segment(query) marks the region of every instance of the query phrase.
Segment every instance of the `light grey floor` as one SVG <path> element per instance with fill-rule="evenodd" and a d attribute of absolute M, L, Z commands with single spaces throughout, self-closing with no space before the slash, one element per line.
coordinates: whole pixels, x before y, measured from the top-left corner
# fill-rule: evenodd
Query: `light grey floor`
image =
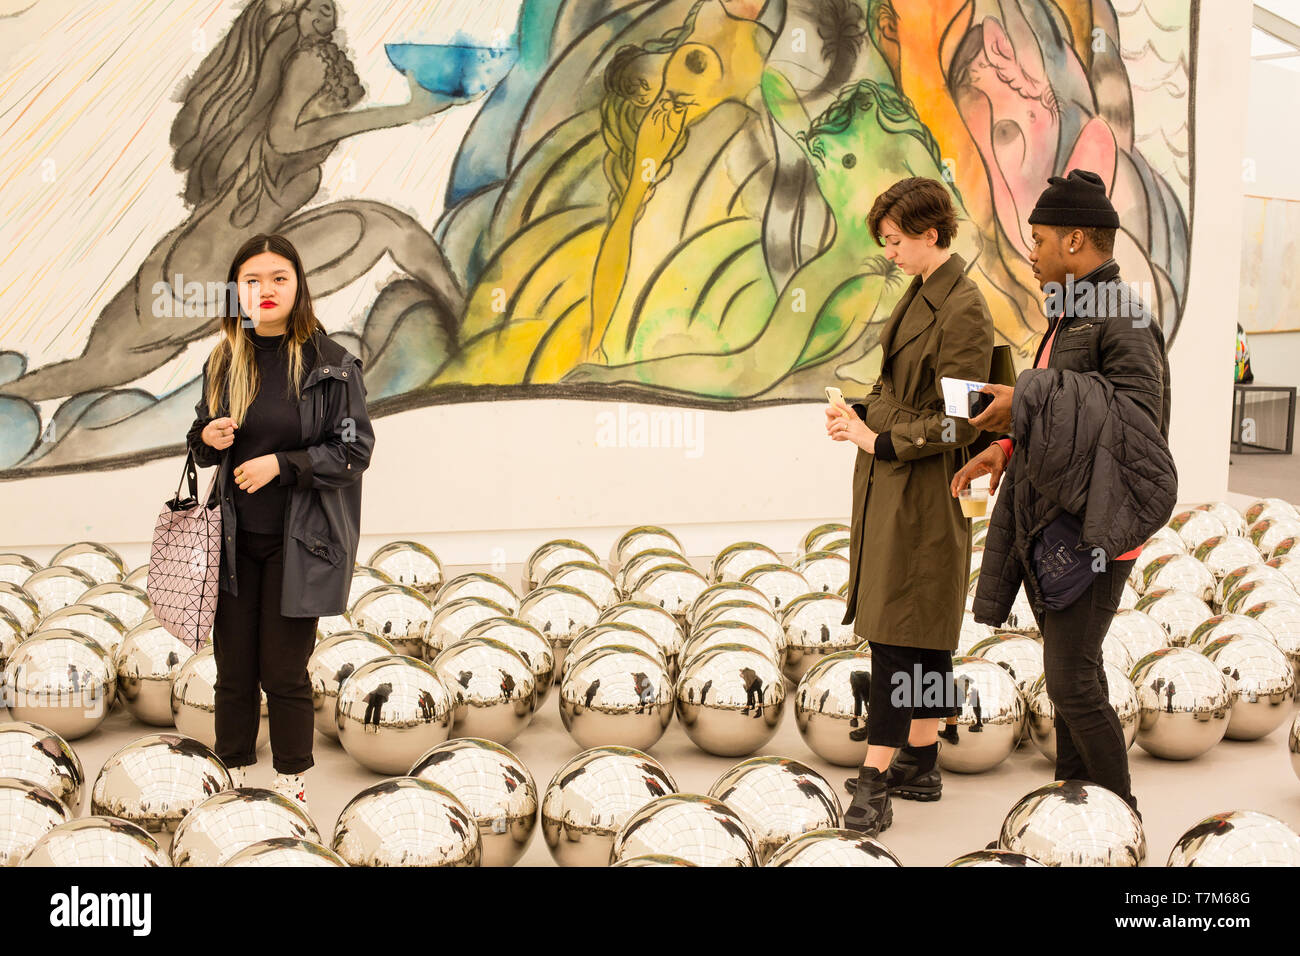
<path fill-rule="evenodd" d="M 1252 498 L 1275 497 L 1294 502 L 1300 500 L 1300 456 L 1275 454 L 1241 454 L 1231 456 L 1228 482 L 1230 491 L 1247 495 Z"/>
<path fill-rule="evenodd" d="M 1159 760 L 1135 746 L 1130 753 L 1135 792 L 1144 816 L 1149 847 L 1147 865 L 1163 865 L 1178 836 L 1207 815 L 1233 809 L 1253 809 L 1272 814 L 1300 831 L 1300 782 L 1292 772 L 1285 736 L 1288 723 L 1265 739 L 1252 742 L 1224 741 L 1200 758 L 1185 762 Z M 881 837 L 906 865 L 942 865 L 995 839 L 1005 814 L 1021 796 L 1052 779 L 1052 766 L 1028 743 L 999 767 L 979 775 L 946 774 L 943 800 L 926 804 L 895 800 L 895 824 Z M 309 808 L 326 844 L 344 804 L 361 789 L 383 778 L 360 767 L 337 743 L 317 734 L 314 767 L 307 776 Z M 508 747 L 524 761 L 542 792 L 560 765 L 582 749 L 563 731 L 554 688 L 542 712 Z M 722 773 L 741 759 L 710 756 L 697 749 L 674 719 L 664 737 L 650 751 L 672 774 L 683 792 L 705 792 Z M 119 709 L 95 733 L 73 742 L 88 778 L 83 813 L 88 812 L 90 786 L 104 761 L 121 746 L 152 731 Z M 850 771 L 824 763 L 804 744 L 795 727 L 792 694 L 787 695 L 786 710 L 776 736 L 760 753 L 790 757 L 806 763 L 832 781 L 846 808 L 849 799 L 840 786 Z M 520 865 L 554 865 L 539 831 L 534 837 Z M 268 746 L 249 776 L 252 785 L 268 785 L 273 774 Z M 511 564 L 503 576 L 506 581 L 518 581 L 521 567 Z M 444 570 L 450 576 L 473 568 L 449 567 Z"/>

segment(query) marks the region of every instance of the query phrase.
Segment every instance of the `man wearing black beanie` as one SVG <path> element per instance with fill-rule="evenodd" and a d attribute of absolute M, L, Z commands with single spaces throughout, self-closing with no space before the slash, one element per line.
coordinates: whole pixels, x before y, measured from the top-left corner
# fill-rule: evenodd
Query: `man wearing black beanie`
<path fill-rule="evenodd" d="M 1003 484 L 990 521 L 973 610 L 976 622 L 1001 626 L 1023 583 L 1043 638 L 1046 688 L 1054 705 L 1057 752 L 1056 779 L 1083 779 L 1110 789 L 1136 810 L 1122 729 L 1110 700 L 1100 649 L 1142 543 L 1169 519 L 1176 501 L 1177 475 L 1167 444 L 1170 405 L 1170 374 L 1162 330 L 1133 290 L 1122 281 L 1112 253 L 1120 221 L 1099 174 L 1075 169 L 1065 177 L 1051 177 L 1028 221 L 1032 228 L 1031 264 L 1044 294 L 1049 325 L 1032 368 L 1021 373 L 1014 387 L 987 385 L 995 400 L 971 425 L 1010 436 L 993 444 L 954 475 L 953 495 L 986 473 L 993 491 Z"/>

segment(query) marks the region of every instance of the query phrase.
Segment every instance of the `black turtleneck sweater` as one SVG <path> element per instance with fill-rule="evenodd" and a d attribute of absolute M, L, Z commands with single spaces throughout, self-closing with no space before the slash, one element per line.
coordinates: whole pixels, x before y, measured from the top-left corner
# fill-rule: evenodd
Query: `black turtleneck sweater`
<path fill-rule="evenodd" d="M 247 335 L 253 345 L 260 378 L 258 391 L 246 414 L 243 425 L 236 429 L 232 452 L 234 466 L 266 454 L 277 454 L 280 462 L 280 476 L 251 494 L 236 487 L 234 491 L 237 527 L 248 531 L 279 534 L 283 533 L 290 484 L 294 471 L 281 453 L 301 447 L 298 402 L 288 390 L 288 358 L 285 335 L 261 335 L 250 328 Z"/>

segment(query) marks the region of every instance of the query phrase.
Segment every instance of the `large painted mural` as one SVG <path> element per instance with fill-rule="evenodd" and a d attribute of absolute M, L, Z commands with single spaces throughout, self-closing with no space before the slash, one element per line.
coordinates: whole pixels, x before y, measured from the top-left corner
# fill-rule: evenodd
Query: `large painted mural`
<path fill-rule="evenodd" d="M 234 248 L 254 232 L 283 232 L 300 248 L 322 320 L 365 364 L 372 414 L 497 397 L 627 399 L 726 408 L 820 399 L 828 383 L 860 395 L 879 374 L 878 332 L 907 281 L 868 234 L 865 217 L 875 195 L 903 176 L 930 176 L 948 183 L 962 219 L 956 244 L 989 302 L 999 336 L 1026 365 L 1045 323 L 1028 262 L 1027 214 L 1049 176 L 1086 166 L 1105 177 L 1124 224 L 1116 254 L 1129 281 L 1140 282 L 1172 343 L 1185 305 L 1192 197 L 1196 4 L 1181 0 L 523 0 L 484 0 L 510 29 L 452 30 L 440 3 L 258 0 L 208 4 L 204 28 L 222 30 L 159 109 L 169 110 L 168 173 L 113 201 L 123 215 L 147 210 L 179 185 L 184 211 L 174 222 L 148 218 L 128 248 L 146 250 L 124 264 L 122 247 L 97 244 L 99 227 L 38 194 L 4 225 L 3 288 L 27 288 L 34 272 L 74 300 L 75 317 L 42 324 L 43 303 L 0 311 L 0 478 L 135 464 L 180 449 L 198 394 L 202 359 L 215 340 L 217 296 Z M 36 134 L 73 121 L 93 143 L 98 113 L 63 101 L 24 121 L 24 99 L 39 80 L 74 68 L 19 56 L 0 105 L 0 150 L 36 167 Z M 322 185 L 323 169 L 354 139 L 386 138 L 400 152 L 409 123 L 438 114 L 437 149 L 402 158 L 402 181 L 439 182 L 442 196 L 379 189 L 375 177 Z M 107 59 L 129 32 L 141 85 L 149 83 L 148 25 L 128 16 L 132 3 L 84 4 L 66 25 L 81 32 L 98 9 L 97 40 L 86 54 Z M 352 34 L 385 41 L 392 71 L 411 85 L 408 107 L 372 106 L 348 49 Z M 34 262 L 20 254 L 26 230 L 58 213 L 68 261 Z M 398 269 L 371 293 L 357 291 L 380 260 Z M 91 171 L 62 173 L 62 190 L 98 188 Z M 347 323 L 328 305 L 352 295 Z M 21 31 L 40 1 L 7 21 Z"/>

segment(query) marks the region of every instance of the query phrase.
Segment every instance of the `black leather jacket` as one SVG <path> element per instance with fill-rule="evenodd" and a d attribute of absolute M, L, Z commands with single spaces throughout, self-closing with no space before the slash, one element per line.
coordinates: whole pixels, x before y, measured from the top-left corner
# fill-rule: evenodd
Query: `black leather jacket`
<path fill-rule="evenodd" d="M 292 469 L 286 483 L 292 484 L 285 516 L 284 573 L 280 613 L 287 617 L 320 617 L 341 614 L 345 609 L 359 542 L 363 472 L 369 466 L 375 438 L 368 415 L 360 360 L 319 329 L 304 347 L 308 367 L 299 402 L 301 447 L 283 452 L 280 466 Z M 202 441 L 201 432 L 210 421 L 227 413 L 224 407 L 214 416 L 205 403 L 209 369 L 205 362 L 202 391 L 186 441 L 199 466 L 220 466 L 213 492 L 221 501 L 224 543 L 220 591 L 237 594 L 235 552 L 236 517 L 233 496 L 237 492 L 229 449 L 218 451 Z"/>

